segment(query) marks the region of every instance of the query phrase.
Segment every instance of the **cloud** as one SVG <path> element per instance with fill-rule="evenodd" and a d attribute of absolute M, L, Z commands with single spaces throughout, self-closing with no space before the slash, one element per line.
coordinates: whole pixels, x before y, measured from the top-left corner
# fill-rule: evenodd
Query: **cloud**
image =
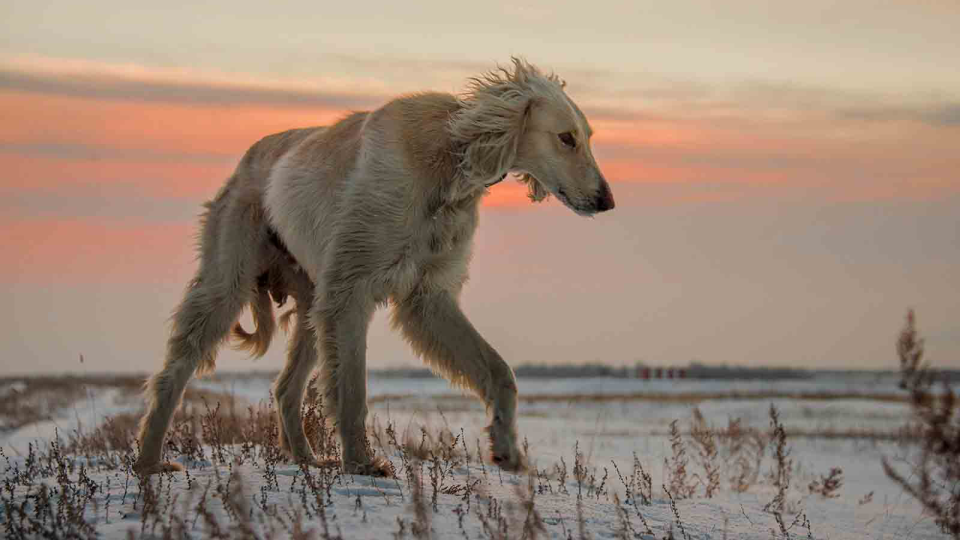
<path fill-rule="evenodd" d="M 230 174 L 234 164 L 175 161 L 141 161 L 129 159 L 107 159 L 103 160 L 59 158 L 0 153 L 0 169 L 6 174 L 0 175 L 0 195 L 9 199 L 18 193 L 47 193 L 65 196 L 89 195 L 94 197 L 109 198 L 119 194 L 150 199 L 156 197 L 183 198 L 195 199 L 212 196 Z M 69 204 L 63 210 L 69 212 Z"/>
<path fill-rule="evenodd" d="M 399 93 L 442 87 L 456 91 L 469 76 L 494 68 L 495 63 L 426 61 L 398 58 L 358 58 L 332 55 L 329 75 L 311 79 L 278 79 L 247 73 L 207 72 L 29 56 L 0 59 L 0 91 L 101 100 L 180 104 L 190 106 L 255 106 L 282 109 L 320 108 L 341 111 L 374 108 Z M 785 120 L 870 121 L 914 121 L 938 128 L 960 126 L 960 102 L 923 97 L 840 89 L 786 81 L 756 79 L 725 82 L 707 82 L 649 73 L 634 73 L 558 66 L 557 72 L 571 81 L 568 90 L 593 121 L 644 123 L 671 120 L 746 122 L 781 122 Z"/>
<path fill-rule="evenodd" d="M 905 106 L 901 105 L 854 107 L 839 110 L 839 115 L 843 118 L 860 121 L 875 122 L 886 122 L 905 121 L 922 123 L 933 127 L 952 128 L 960 126 L 960 102 L 925 105 Z"/>
<path fill-rule="evenodd" d="M 898 122 L 913 122 L 936 128 L 949 128 L 960 125 L 960 100 L 920 94 L 912 95 L 835 88 L 798 83 L 794 81 L 748 80 L 714 83 L 677 79 L 650 74 L 641 75 L 594 71 L 579 84 L 571 85 L 570 90 L 573 95 L 583 95 L 586 101 L 582 107 L 592 120 L 629 122 L 708 121 L 730 124 L 827 123 L 834 125 L 864 121 L 893 123 Z"/>
<path fill-rule="evenodd" d="M 237 155 L 230 153 L 194 152 L 184 151 L 174 152 L 148 148 L 132 148 L 74 143 L 44 142 L 0 142 L 0 153 L 69 160 L 97 160 L 178 162 L 208 164 L 222 164 L 236 161 Z"/>
<path fill-rule="evenodd" d="M 907 122 L 920 124 L 933 128 L 949 128 L 960 125 L 960 101 L 918 95 L 912 96 L 895 94 L 873 93 L 815 87 L 789 83 L 750 82 L 742 84 L 729 95 L 732 103 L 739 103 L 745 113 L 754 111 L 758 114 L 770 113 L 773 119 L 788 117 L 805 121 L 821 121 L 837 126 L 846 126 L 851 122 L 898 123 Z"/>
<path fill-rule="evenodd" d="M 383 102 L 384 96 L 374 93 L 339 91 L 320 87 L 304 88 L 258 85 L 245 81 L 233 82 L 200 78 L 192 79 L 146 70 L 136 70 L 132 73 L 120 73 L 109 70 L 74 69 L 62 71 L 30 70 L 8 65 L 0 67 L 0 90 L 28 93 L 77 97 L 90 99 L 174 103 L 197 105 L 268 105 L 272 107 L 357 109 L 368 108 Z"/>
<path fill-rule="evenodd" d="M 928 113 L 927 117 L 930 122 L 946 126 L 960 126 L 960 102 L 946 105 L 935 108 Z"/>
<path fill-rule="evenodd" d="M 203 195 L 183 196 L 167 196 L 149 193 L 134 184 L 113 185 L 108 188 L 94 183 L 58 187 L 54 189 L 39 189 L 35 188 L 0 190 L 0 211 L 6 218 L 27 220 L 36 219 L 84 219 L 122 221 L 134 221 L 146 223 L 170 223 L 193 222 L 202 211 Z"/>

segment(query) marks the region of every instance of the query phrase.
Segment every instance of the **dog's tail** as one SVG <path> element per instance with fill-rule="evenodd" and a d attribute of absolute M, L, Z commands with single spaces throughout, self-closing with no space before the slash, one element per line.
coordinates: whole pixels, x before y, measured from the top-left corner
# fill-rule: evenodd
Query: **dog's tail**
<path fill-rule="evenodd" d="M 233 345 L 236 349 L 248 351 L 255 358 L 261 357 L 267 352 L 275 332 L 276 326 L 269 287 L 261 281 L 257 286 L 255 297 L 250 303 L 250 307 L 255 327 L 255 331 L 249 334 L 237 320 L 232 330 L 232 336 L 235 340 Z"/>

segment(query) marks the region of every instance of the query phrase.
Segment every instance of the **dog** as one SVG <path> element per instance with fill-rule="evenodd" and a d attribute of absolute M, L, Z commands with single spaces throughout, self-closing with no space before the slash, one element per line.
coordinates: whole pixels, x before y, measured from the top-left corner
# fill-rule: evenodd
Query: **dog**
<path fill-rule="evenodd" d="M 527 186 L 531 200 L 538 201 L 552 195 L 577 214 L 589 216 L 615 208 L 614 197 L 591 152 L 592 129 L 583 113 L 566 94 L 563 80 L 515 57 L 511 64 L 471 79 L 464 94 L 422 93 L 399 97 L 373 111 L 352 113 L 331 126 L 297 129 L 268 136 L 253 145 L 213 200 L 205 204 L 199 241 L 199 268 L 173 315 L 164 366 L 144 384 L 148 407 L 140 425 L 140 453 L 133 469 L 143 475 L 180 469 L 180 465 L 161 461 L 164 438 L 189 378 L 213 371 L 218 348 L 231 336 L 255 356 L 264 355 L 277 328 L 272 305 L 293 297 L 292 334 L 287 363 L 274 384 L 281 448 L 297 462 L 320 467 L 302 428 L 301 407 L 309 375 L 319 366 L 319 391 L 325 416 L 335 419 L 341 442 L 340 467 L 350 474 L 391 475 L 389 462 L 374 455 L 367 442 L 366 335 L 374 310 L 388 304 L 392 309 L 391 322 L 435 373 L 484 400 L 488 413 L 491 460 L 506 470 L 523 470 L 526 459 L 519 450 L 516 417 L 518 389 L 512 369 L 475 329 L 457 303 L 466 278 L 480 201 L 490 186 L 511 173 Z M 256 329 L 248 333 L 237 321 L 245 308 L 250 308 Z"/>

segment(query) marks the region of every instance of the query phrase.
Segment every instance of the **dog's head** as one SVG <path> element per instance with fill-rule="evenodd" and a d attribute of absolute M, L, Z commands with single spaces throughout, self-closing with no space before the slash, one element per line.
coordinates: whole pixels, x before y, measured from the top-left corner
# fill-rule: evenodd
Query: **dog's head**
<path fill-rule="evenodd" d="M 520 181 L 527 184 L 530 198 L 537 202 L 553 194 L 565 205 L 579 214 L 588 216 L 614 208 L 614 201 L 609 185 L 597 165 L 590 148 L 591 128 L 585 116 L 564 91 L 564 83 L 555 75 L 546 75 L 522 59 L 514 58 L 512 69 L 503 68 L 471 80 L 469 91 L 461 100 L 461 109 L 451 117 L 449 128 L 454 140 L 459 143 L 460 171 L 467 178 L 477 182 L 488 182 L 508 173 L 518 173 Z"/>

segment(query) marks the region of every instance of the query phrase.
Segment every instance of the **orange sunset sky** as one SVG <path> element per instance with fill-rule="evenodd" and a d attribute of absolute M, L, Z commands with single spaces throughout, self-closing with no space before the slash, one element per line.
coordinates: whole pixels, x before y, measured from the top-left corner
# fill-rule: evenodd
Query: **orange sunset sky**
<path fill-rule="evenodd" d="M 960 4 L 951 1 L 663 2 L 448 2 L 166 2 L 149 7 L 116 0 L 84 2 L 12 1 L 0 6 L 0 296 L 1 301 L 0 374 L 73 371 L 151 371 L 160 365 L 169 315 L 194 269 L 193 236 L 201 203 L 215 193 L 250 144 L 274 131 L 333 122 L 347 111 L 373 109 L 399 93 L 421 90 L 460 91 L 465 79 L 518 55 L 561 76 L 595 128 L 594 152 L 616 196 L 617 209 L 590 219 L 578 217 L 555 201 L 531 205 L 517 182 L 497 184 L 485 200 L 464 307 L 474 323 L 511 363 L 685 364 L 689 362 L 805 367 L 896 368 L 893 342 L 907 308 L 914 307 L 931 362 L 960 369 Z M 370 367 L 415 366 L 418 362 L 378 315 L 370 335 Z M 233 351 L 221 354 L 220 369 L 280 368 L 284 347 L 278 345 L 256 365 Z"/>

